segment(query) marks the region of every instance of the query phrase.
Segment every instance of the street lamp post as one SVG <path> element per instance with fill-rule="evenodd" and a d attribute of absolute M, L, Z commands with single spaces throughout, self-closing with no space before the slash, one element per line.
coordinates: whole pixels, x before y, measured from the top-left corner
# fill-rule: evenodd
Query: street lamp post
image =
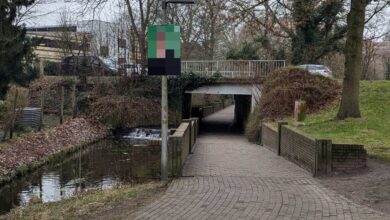
<path fill-rule="evenodd" d="M 161 89 L 162 87 L 161 112 L 161 135 L 162 139 L 161 148 L 161 180 L 163 181 L 167 181 L 168 179 L 168 123 L 168 89 L 167 76 L 163 74 L 162 79 L 162 84 Z M 195 2 L 196 1 L 176 0 L 163 0 L 162 3 L 163 16 L 164 16 L 163 22 L 167 25 L 168 21 L 167 8 L 168 4 L 194 4 Z"/>

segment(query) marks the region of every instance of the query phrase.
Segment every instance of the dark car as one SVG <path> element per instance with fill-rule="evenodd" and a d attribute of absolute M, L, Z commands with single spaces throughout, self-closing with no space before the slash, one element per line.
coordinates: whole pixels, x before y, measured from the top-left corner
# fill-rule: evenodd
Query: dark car
<path fill-rule="evenodd" d="M 69 57 L 64 57 L 61 61 L 61 73 L 64 75 L 78 75 L 82 73 L 84 73 L 88 75 L 96 75 L 101 76 L 114 75 L 116 74 L 116 70 L 112 68 L 101 59 L 99 57 L 95 56 L 67 56 Z"/>

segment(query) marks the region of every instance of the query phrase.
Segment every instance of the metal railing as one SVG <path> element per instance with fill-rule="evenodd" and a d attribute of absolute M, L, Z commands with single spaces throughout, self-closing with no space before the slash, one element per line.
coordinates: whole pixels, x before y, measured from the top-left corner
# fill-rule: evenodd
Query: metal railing
<path fill-rule="evenodd" d="M 201 61 L 182 61 L 182 73 L 191 73 L 208 76 L 213 76 L 214 74 L 218 74 L 225 78 L 234 78 L 245 79 L 259 77 L 264 77 L 273 71 L 279 68 L 285 67 L 285 60 L 205 60 Z"/>

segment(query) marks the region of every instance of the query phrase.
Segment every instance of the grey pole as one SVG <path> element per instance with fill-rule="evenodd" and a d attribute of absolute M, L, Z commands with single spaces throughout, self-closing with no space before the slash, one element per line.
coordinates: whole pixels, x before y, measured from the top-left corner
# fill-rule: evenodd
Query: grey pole
<path fill-rule="evenodd" d="M 162 82 L 161 89 L 162 87 L 162 92 L 161 107 L 162 105 L 161 114 L 161 134 L 162 138 L 161 147 L 161 180 L 163 181 L 167 181 L 168 179 L 168 123 L 168 87 L 167 76 L 163 74 L 162 78 Z M 164 16 L 163 22 L 168 25 L 167 7 L 168 3 L 177 4 L 177 3 L 186 4 L 194 4 L 194 1 L 188 0 L 163 0 L 162 3 L 163 16 Z"/>
<path fill-rule="evenodd" d="M 161 84 L 162 91 L 161 108 L 162 106 L 161 113 L 161 135 L 162 139 L 161 146 L 161 180 L 163 181 L 167 181 L 168 179 L 168 93 L 167 76 L 163 74 L 162 79 L 162 86 Z M 166 24 L 168 23 L 166 5 L 165 1 L 163 1 L 163 9 L 164 23 Z"/>

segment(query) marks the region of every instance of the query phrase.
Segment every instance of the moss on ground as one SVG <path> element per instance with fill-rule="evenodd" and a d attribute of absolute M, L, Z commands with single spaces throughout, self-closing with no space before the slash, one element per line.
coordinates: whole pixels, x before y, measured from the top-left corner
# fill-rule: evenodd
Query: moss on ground
<path fill-rule="evenodd" d="M 362 118 L 342 120 L 335 120 L 339 105 L 338 102 L 329 107 L 328 109 L 315 114 L 308 115 L 304 126 L 300 126 L 299 129 L 317 138 L 331 139 L 337 143 L 346 143 L 363 144 L 369 155 L 378 158 L 385 160 L 390 162 L 390 81 L 361 81 L 361 89 L 360 98 Z"/>
<path fill-rule="evenodd" d="M 78 219 L 96 216 L 101 212 L 106 214 L 111 212 L 113 219 L 115 214 L 120 214 L 119 210 L 115 210 L 119 207 L 132 209 L 131 203 L 136 204 L 140 203 L 142 201 L 131 202 L 131 200 L 140 199 L 149 192 L 150 195 L 153 190 L 164 188 L 162 184 L 157 182 L 152 182 L 150 183 L 142 184 L 134 186 L 128 185 L 123 185 L 114 189 L 104 190 L 89 191 L 78 194 L 78 195 L 62 201 L 43 204 L 39 203 L 30 205 L 25 207 L 21 207 L 11 210 L 11 212 L 4 216 L 0 216 L 0 219 L 39 219 L 43 220 L 56 219 Z M 122 210 L 127 213 L 133 210 Z"/>

